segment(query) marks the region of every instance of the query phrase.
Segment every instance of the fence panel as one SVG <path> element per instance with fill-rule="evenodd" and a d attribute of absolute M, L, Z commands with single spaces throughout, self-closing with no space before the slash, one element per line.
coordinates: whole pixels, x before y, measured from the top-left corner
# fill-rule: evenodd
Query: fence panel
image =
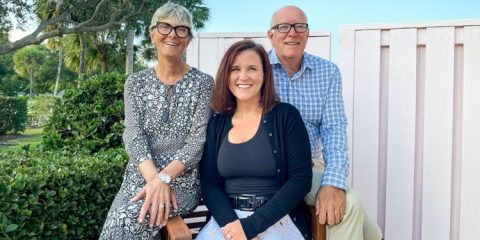
<path fill-rule="evenodd" d="M 416 90 L 417 46 L 417 33 L 415 29 L 395 29 L 390 31 L 390 35 L 388 87 L 388 125 L 401 127 L 388 127 L 387 156 L 388 161 L 386 165 L 386 197 L 385 199 L 387 203 L 385 211 L 385 231 L 390 240 L 397 240 L 410 239 L 412 235 L 413 220 L 414 178 L 415 142 L 410 139 L 415 139 L 416 107 Z"/>
<path fill-rule="evenodd" d="M 385 239 L 403 239 L 426 240 L 448 239 L 452 240 L 476 239 L 480 233 L 476 219 L 480 213 L 477 200 L 480 196 L 479 160 L 480 147 L 480 111 L 478 105 L 480 99 L 480 20 L 465 21 L 445 21 L 436 23 L 347 26 L 342 28 L 340 34 L 340 65 L 346 86 L 345 99 L 353 98 L 352 109 L 347 108 L 347 116 L 353 116 L 351 151 L 353 170 L 353 187 L 359 191 L 368 212 L 376 218 L 384 233 Z M 381 33 L 372 38 L 365 37 L 377 31 Z"/>
<path fill-rule="evenodd" d="M 450 233 L 450 217 L 452 154 L 453 112 L 454 61 L 454 27 L 441 27 L 439 28 L 427 28 L 426 56 L 425 75 L 425 103 L 424 110 L 425 120 L 424 124 L 423 189 L 423 202 L 422 207 L 423 227 L 422 231 L 423 239 L 449 239 Z"/>
<path fill-rule="evenodd" d="M 473 240 L 478 238 L 480 230 L 477 220 L 480 215 L 480 208 L 478 202 L 480 198 L 480 191 L 478 190 L 480 185 L 480 176 L 479 172 L 480 168 L 480 109 L 479 105 L 480 101 L 480 26 L 464 27 L 464 68 L 463 91 L 463 126 L 462 149 L 461 182 L 460 225 L 459 239 L 466 240 Z"/>
<path fill-rule="evenodd" d="M 354 74 L 355 79 L 354 100 L 354 109 L 359 111 L 354 111 L 353 122 L 354 127 L 353 138 L 353 158 L 352 167 L 353 188 L 362 193 L 365 208 L 372 218 L 376 221 L 377 213 L 378 187 L 378 172 L 379 120 L 379 110 L 380 64 L 380 31 L 378 30 L 362 31 L 356 33 L 355 49 L 358 49 L 355 54 L 355 67 Z M 356 129 L 355 126 L 362 126 Z"/>

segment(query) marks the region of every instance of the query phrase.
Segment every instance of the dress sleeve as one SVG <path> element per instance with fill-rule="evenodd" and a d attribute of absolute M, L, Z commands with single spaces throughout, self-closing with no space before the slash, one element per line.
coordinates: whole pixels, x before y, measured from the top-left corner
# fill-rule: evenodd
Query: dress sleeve
<path fill-rule="evenodd" d="M 139 79 L 132 75 L 125 81 L 124 92 L 125 118 L 125 129 L 123 135 L 123 139 L 125 146 L 125 148 L 131 160 L 137 165 L 146 160 L 150 160 L 152 159 L 146 136 L 143 127 L 143 117 L 141 105 L 141 100 L 137 95 L 139 91 L 137 86 L 135 85 Z"/>
<path fill-rule="evenodd" d="M 190 169 L 197 166 L 200 159 L 198 156 L 202 153 L 205 141 L 207 124 L 211 116 L 210 102 L 210 98 L 213 85 L 213 79 L 211 76 L 205 75 L 207 79 L 198 79 L 194 81 L 201 81 L 198 96 L 198 101 L 195 108 L 193 116 L 191 116 L 191 120 L 192 124 L 188 134 L 185 140 L 185 145 L 174 154 L 174 159 L 178 160 L 184 164 L 186 170 Z"/>
<path fill-rule="evenodd" d="M 282 127 L 283 132 L 274 133 L 280 142 L 279 146 L 282 146 L 280 153 L 285 155 L 286 161 L 284 164 L 287 177 L 283 185 L 273 197 L 264 205 L 256 210 L 255 213 L 246 218 L 240 219 L 243 228 L 248 239 L 253 238 L 274 224 L 283 217 L 291 212 L 304 198 L 311 188 L 312 171 L 311 162 L 311 152 L 308 135 L 302 119 L 299 112 L 292 106 L 282 118 L 284 123 Z"/>

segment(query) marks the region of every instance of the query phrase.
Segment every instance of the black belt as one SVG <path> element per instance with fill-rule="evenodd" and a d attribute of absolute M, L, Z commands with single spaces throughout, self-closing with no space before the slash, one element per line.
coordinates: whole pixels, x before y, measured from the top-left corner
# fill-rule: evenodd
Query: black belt
<path fill-rule="evenodd" d="M 269 198 L 262 196 L 257 196 L 254 194 L 233 194 L 235 195 L 230 195 L 228 196 L 231 204 L 234 209 L 236 209 L 244 211 L 253 211 L 266 203 L 269 199 Z"/>

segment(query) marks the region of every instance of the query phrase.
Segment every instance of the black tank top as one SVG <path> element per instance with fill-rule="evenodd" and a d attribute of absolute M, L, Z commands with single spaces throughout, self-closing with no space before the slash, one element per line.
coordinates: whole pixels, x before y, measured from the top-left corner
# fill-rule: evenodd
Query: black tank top
<path fill-rule="evenodd" d="M 267 196 L 276 193 L 278 190 L 275 161 L 271 146 L 268 140 L 268 137 L 262 123 L 261 123 L 255 135 L 249 140 L 243 143 L 236 144 L 228 142 L 228 133 L 224 138 L 220 147 L 217 162 L 219 173 L 225 180 L 225 192 L 228 194 L 256 194 L 260 196 Z"/>

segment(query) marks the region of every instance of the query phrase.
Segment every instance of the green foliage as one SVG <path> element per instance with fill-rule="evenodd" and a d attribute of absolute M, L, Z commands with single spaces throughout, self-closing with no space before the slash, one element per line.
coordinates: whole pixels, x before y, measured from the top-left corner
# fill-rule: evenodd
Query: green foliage
<path fill-rule="evenodd" d="M 42 46 L 35 46 L 36 50 L 43 60 L 42 64 L 36 65 L 33 78 L 32 91 L 37 94 L 43 94 L 48 93 L 53 94 L 54 90 L 59 61 L 58 54 L 55 50 L 50 50 Z M 13 54 L 6 54 L 4 55 L 0 55 L 0 95 L 13 96 L 17 96 L 17 94 L 28 92 L 29 84 L 29 74 L 20 74 L 15 72 L 14 68 L 15 64 L 13 60 Z M 76 80 L 76 74 L 67 68 L 62 68 L 60 73 L 59 90 L 67 88 L 73 85 L 76 87 L 75 78 Z M 17 70 L 28 71 L 28 69 L 23 67 L 26 64 L 17 59 Z M 14 55 L 18 55 L 17 51 Z"/>
<path fill-rule="evenodd" d="M 65 151 L 51 152 L 29 151 L 19 151 L 11 153 L 0 153 L 0 239 L 97 239 L 112 201 L 120 186 L 127 159 L 126 153 L 121 148 L 92 154 L 85 152 L 75 152 L 69 153 Z"/>
<path fill-rule="evenodd" d="M 12 96 L 16 96 L 16 92 L 20 90 L 20 81 L 18 81 L 18 77 L 16 77 L 15 72 L 13 69 L 13 54 L 7 54 L 3 55 L 0 55 L 0 95 Z M 0 43 L 1 41 L 1 36 L 0 38 Z"/>
<path fill-rule="evenodd" d="M 0 76 L 0 95 L 9 96 L 16 96 L 21 92 L 25 92 L 25 89 L 29 86 L 27 85 L 28 81 L 28 80 L 17 75 L 13 74 L 9 74 L 9 75 Z"/>
<path fill-rule="evenodd" d="M 111 71 L 125 72 L 125 40 L 120 37 L 125 34 L 120 31 L 106 30 L 101 32 L 89 33 L 84 33 L 83 35 L 88 47 L 86 54 L 86 73 L 90 75 L 97 73 L 105 73 Z M 78 72 L 80 65 L 80 44 L 78 35 L 69 35 L 63 38 L 65 46 L 65 66 L 72 71 Z"/>
<path fill-rule="evenodd" d="M 17 51 L 13 56 L 14 69 L 20 76 L 24 77 L 28 77 L 30 81 L 30 97 L 32 96 L 33 90 L 33 84 L 34 80 L 38 73 L 40 68 L 46 64 L 46 57 L 45 52 L 43 47 L 37 46 L 28 46 Z"/>
<path fill-rule="evenodd" d="M 16 72 L 22 76 L 28 77 L 31 71 L 34 75 L 39 65 L 42 65 L 45 61 L 45 55 L 41 46 L 28 46 L 21 49 L 16 52 L 13 56 L 14 68 Z"/>
<path fill-rule="evenodd" d="M 43 127 L 47 122 L 50 117 L 53 113 L 54 107 L 60 104 L 60 98 L 52 96 L 40 95 L 42 96 L 35 96 L 28 100 L 28 127 Z"/>
<path fill-rule="evenodd" d="M 0 96 L 0 109 L 2 109 L 0 112 L 0 134 L 7 133 L 5 132 L 11 131 L 16 132 L 25 130 L 25 126 L 27 119 L 27 100 L 28 99 L 24 98 L 4 97 Z"/>
<path fill-rule="evenodd" d="M 13 65 L 13 54 L 6 54 L 4 55 L 0 55 L 0 78 L 1 78 L 5 75 L 10 74 L 14 74 Z"/>
<path fill-rule="evenodd" d="M 117 147 L 122 145 L 123 121 L 124 117 L 123 88 L 126 76 L 118 73 L 109 73 L 104 75 L 95 76 L 88 80 L 78 89 L 67 90 L 63 98 L 64 102 L 57 107 L 44 129 L 43 142 L 43 148 L 48 149 L 73 148 L 79 147 L 94 152 L 107 148 Z"/>

